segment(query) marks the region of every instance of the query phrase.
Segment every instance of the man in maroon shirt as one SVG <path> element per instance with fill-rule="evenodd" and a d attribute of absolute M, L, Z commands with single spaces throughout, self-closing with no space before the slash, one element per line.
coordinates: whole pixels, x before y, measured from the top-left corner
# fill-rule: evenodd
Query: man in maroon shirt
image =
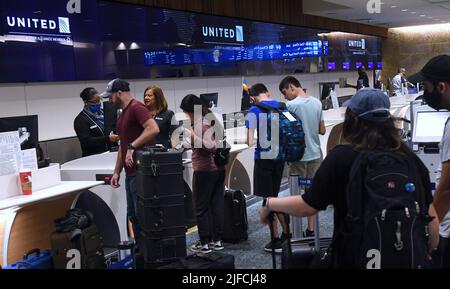
<path fill-rule="evenodd" d="M 111 185 L 114 189 L 119 187 L 120 174 L 125 164 L 125 169 L 126 177 L 125 181 L 127 197 L 127 217 L 132 221 L 135 240 L 140 237 L 140 225 L 137 216 L 137 200 L 136 169 L 134 159 L 134 151 L 146 145 L 154 145 L 153 140 L 160 131 L 157 124 L 144 104 L 134 99 L 130 92 L 129 83 L 121 79 L 115 79 L 108 83 L 106 90 L 101 96 L 104 98 L 109 98 L 109 102 L 122 109 L 122 112 L 117 123 L 117 127 L 120 143 L 116 164 L 113 176 L 111 180 Z"/>

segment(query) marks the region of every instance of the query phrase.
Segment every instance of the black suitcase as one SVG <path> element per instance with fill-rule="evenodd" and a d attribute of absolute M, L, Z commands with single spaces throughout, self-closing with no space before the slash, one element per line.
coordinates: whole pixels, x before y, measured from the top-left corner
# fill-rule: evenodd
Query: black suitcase
<path fill-rule="evenodd" d="M 248 240 L 248 224 L 246 202 L 246 198 L 242 191 L 238 190 L 226 190 L 224 197 L 224 226 L 222 238 L 224 242 L 236 243 L 242 240 Z"/>
<path fill-rule="evenodd" d="M 320 267 L 320 260 L 326 253 L 332 242 L 332 238 L 320 238 L 319 221 L 319 211 L 314 217 L 315 234 L 314 237 L 296 239 L 292 241 L 289 237 L 282 245 L 281 265 L 282 269 L 305 269 L 312 268 L 314 266 Z M 287 224 L 288 236 L 290 236 L 290 216 L 285 213 L 285 219 Z M 291 195 L 294 190 L 293 185 L 298 185 L 298 181 L 290 182 Z M 275 252 L 273 249 L 272 254 L 273 264 L 274 270 L 276 267 Z M 272 222 L 270 222 L 271 236 L 273 241 L 274 236 L 273 233 Z"/>
<path fill-rule="evenodd" d="M 212 252 L 208 254 L 198 254 L 190 255 L 184 258 L 181 258 L 169 264 L 159 267 L 159 269 L 196 269 L 200 270 L 223 269 L 235 269 L 235 261 L 234 256 L 229 254 L 217 252 Z"/>
<path fill-rule="evenodd" d="M 182 157 L 182 153 L 175 150 L 156 147 L 146 147 L 136 152 L 137 178 L 137 194 L 141 199 L 157 201 L 162 197 L 168 197 L 176 199 L 180 197 L 184 200 L 183 170 Z"/>
<path fill-rule="evenodd" d="M 146 269 L 152 269 L 168 264 L 186 256 L 186 239 L 185 226 L 179 227 L 167 228 L 149 232 L 141 231 L 141 240 L 142 244 L 140 246 L 144 258 Z"/>

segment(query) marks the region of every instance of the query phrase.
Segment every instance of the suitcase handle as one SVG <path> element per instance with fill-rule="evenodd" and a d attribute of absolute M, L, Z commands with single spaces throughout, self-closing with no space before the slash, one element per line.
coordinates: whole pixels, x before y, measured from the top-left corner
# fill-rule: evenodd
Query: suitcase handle
<path fill-rule="evenodd" d="M 23 259 L 28 259 L 29 256 L 34 254 L 39 255 L 41 254 L 41 250 L 37 248 L 35 248 L 29 251 L 25 254 L 24 255 Z"/>

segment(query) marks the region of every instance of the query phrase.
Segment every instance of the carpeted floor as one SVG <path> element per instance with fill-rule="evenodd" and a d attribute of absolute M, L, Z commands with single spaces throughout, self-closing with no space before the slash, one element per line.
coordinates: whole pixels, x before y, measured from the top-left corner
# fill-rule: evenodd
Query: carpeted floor
<path fill-rule="evenodd" d="M 264 251 L 264 247 L 270 240 L 270 233 L 268 227 L 260 223 L 259 220 L 258 210 L 261 205 L 261 201 L 247 207 L 249 228 L 248 233 L 249 237 L 247 241 L 243 241 L 235 244 L 224 243 L 225 248 L 224 252 L 235 256 L 235 265 L 237 269 L 272 269 L 272 259 L 271 254 Z M 333 228 L 333 210 L 331 208 L 320 213 L 319 217 L 321 236 L 331 236 Z M 195 231 L 187 236 L 187 241 L 188 247 L 198 239 L 198 235 Z M 281 257 L 277 254 L 277 268 L 280 268 Z M 279 196 L 285 196 L 289 195 L 289 190 L 281 192 Z M 306 218 L 303 223 L 304 228 L 306 228 Z"/>

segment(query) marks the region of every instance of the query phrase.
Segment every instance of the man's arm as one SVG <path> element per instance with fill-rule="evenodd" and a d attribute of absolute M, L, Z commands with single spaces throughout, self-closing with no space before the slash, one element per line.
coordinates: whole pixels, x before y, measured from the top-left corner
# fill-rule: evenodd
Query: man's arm
<path fill-rule="evenodd" d="M 268 198 L 266 204 L 266 208 L 261 208 L 259 211 L 261 223 L 267 224 L 268 220 L 268 215 L 270 211 L 275 212 L 285 213 L 294 216 L 304 217 L 305 216 L 311 216 L 315 215 L 318 211 L 310 206 L 303 200 L 302 196 L 288 196 L 290 197 L 274 198 Z"/>
<path fill-rule="evenodd" d="M 120 179 L 120 175 L 123 168 L 122 158 L 122 154 L 120 146 L 119 145 L 118 153 L 116 161 L 116 163 L 112 179 L 111 180 L 111 186 L 114 188 L 116 188 L 120 187 L 119 181 Z"/>
<path fill-rule="evenodd" d="M 247 131 L 247 139 L 246 144 L 250 147 L 254 145 L 254 135 L 255 129 L 253 128 L 249 128 Z"/>
<path fill-rule="evenodd" d="M 143 125 L 144 130 L 143 131 L 139 137 L 132 142 L 133 147 L 138 148 L 139 148 L 147 144 L 159 134 L 159 128 L 155 120 L 153 119 L 148 119 Z"/>
<path fill-rule="evenodd" d="M 324 120 L 322 120 L 320 121 L 319 130 L 319 134 L 321 135 L 325 135 L 326 131 L 326 129 L 325 125 Z"/>
<path fill-rule="evenodd" d="M 440 180 L 434 196 L 434 200 L 433 204 L 436 210 L 439 220 L 442 220 L 450 208 L 450 161 L 442 163 L 442 168 Z"/>

